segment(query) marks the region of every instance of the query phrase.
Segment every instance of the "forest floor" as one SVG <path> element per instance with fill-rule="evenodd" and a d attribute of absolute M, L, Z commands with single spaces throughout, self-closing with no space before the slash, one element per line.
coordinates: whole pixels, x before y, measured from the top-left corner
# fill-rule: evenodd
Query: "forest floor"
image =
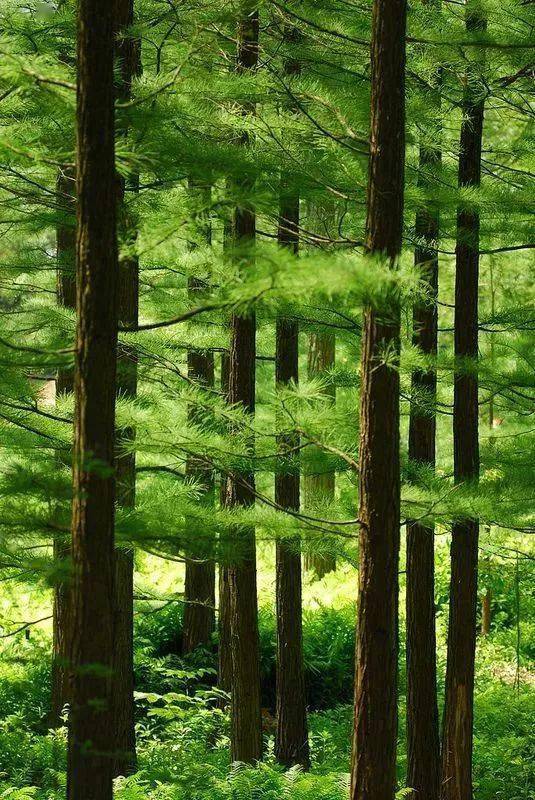
<path fill-rule="evenodd" d="M 354 569 L 346 567 L 318 582 L 306 581 L 304 620 L 305 656 L 310 708 L 311 774 L 295 769 L 286 772 L 274 763 L 273 720 L 275 623 L 272 605 L 273 573 L 268 569 L 261 570 L 260 617 L 265 746 L 265 762 L 255 768 L 229 764 L 228 714 L 214 707 L 214 653 L 200 653 L 187 660 L 179 655 L 181 611 L 179 603 L 149 615 L 141 605 L 136 621 L 136 652 L 138 771 L 134 776 L 116 781 L 117 800 L 342 800 L 347 797 L 352 717 L 352 662 L 354 642 Z M 490 636 L 478 640 L 475 710 L 474 775 L 476 800 L 535 800 L 535 673 L 532 669 L 535 646 L 535 626 L 525 619 L 519 629 L 509 605 L 508 587 L 495 601 L 496 613 Z M 45 621 L 26 638 L 24 631 L 5 641 L 0 661 L 0 798 L 50 800 L 63 799 L 65 780 L 65 729 L 47 731 L 49 676 L 50 626 Z M 437 569 L 439 698 L 443 692 L 446 618 L 440 600 L 445 576 Z M 400 662 L 400 730 L 398 754 L 400 797 L 405 783 L 405 682 L 402 646 Z M 18 591 L 19 615 L 40 615 L 47 604 L 30 589 L 25 596 Z M 158 585 L 163 595 L 181 577 L 167 565 Z M 138 574 L 141 586 L 149 567 Z M 5 616 L 8 597 L 0 598 Z"/>

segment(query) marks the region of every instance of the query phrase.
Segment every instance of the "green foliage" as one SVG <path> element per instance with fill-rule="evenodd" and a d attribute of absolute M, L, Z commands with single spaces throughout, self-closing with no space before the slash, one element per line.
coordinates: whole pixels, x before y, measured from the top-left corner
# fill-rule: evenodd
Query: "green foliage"
<path fill-rule="evenodd" d="M 32 648 L 31 661 L 27 656 L 21 661 L 15 658 L 9 663 L 4 662 L 0 666 L 0 720 L 7 720 L 17 721 L 26 728 L 41 731 L 46 730 L 46 716 L 50 707 L 50 666 L 48 658 L 36 659 L 36 651 Z"/>
<path fill-rule="evenodd" d="M 533 217 L 532 23 L 527 2 L 484 0 L 488 31 L 468 34 L 459 3 L 410 3 L 407 57 L 407 153 L 404 248 L 397 272 L 364 255 L 369 112 L 370 3 L 323 0 L 276 3 L 260 0 L 261 68 L 253 75 L 237 74 L 233 66 L 238 3 L 137 1 L 133 35 L 141 40 L 143 72 L 133 83 L 133 103 L 116 109 L 120 127 L 130 130 L 117 141 L 117 171 L 139 182 L 139 192 L 127 192 L 130 230 L 121 231 L 121 253 L 139 257 L 141 321 L 149 330 L 120 335 L 138 359 L 138 396 L 117 400 L 118 425 L 137 431 L 129 446 L 137 458 L 136 508 L 117 512 L 117 539 L 136 549 L 140 580 L 149 599 L 137 602 L 135 667 L 138 698 L 139 774 L 116 782 L 117 800 L 340 800 L 347 797 L 355 629 L 358 493 L 360 314 L 365 303 L 387 316 L 394 297 L 402 311 L 401 389 L 402 442 L 402 516 L 435 524 L 439 691 L 443 691 L 449 590 L 448 536 L 452 520 L 468 514 L 481 518 L 481 589 L 493 592 L 491 637 L 478 643 L 475 762 L 477 800 L 532 800 L 535 790 L 533 739 L 534 693 L 529 670 L 535 659 L 533 532 L 535 528 L 533 331 L 534 327 Z M 74 269 L 56 258 L 57 226 L 74 229 L 73 211 L 56 192 L 56 179 L 74 162 L 75 1 L 0 0 L 0 579 L 0 636 L 5 637 L 0 656 L 0 798 L 50 800 L 64 796 L 64 731 L 47 733 L 50 636 L 24 624 L 49 614 L 51 589 L 67 568 L 52 561 L 52 542 L 68 535 L 69 517 L 73 398 L 58 397 L 53 407 L 41 391 L 57 370 L 73 365 L 74 313 L 57 305 L 55 273 Z M 223 539 L 230 525 L 255 525 L 262 560 L 272 565 L 274 539 L 299 536 L 306 554 L 334 553 L 341 568 L 338 577 L 305 587 L 304 651 L 311 730 L 313 773 L 284 772 L 273 763 L 271 739 L 266 735 L 267 762 L 256 768 L 228 764 L 228 718 L 214 707 L 215 646 L 182 658 L 182 572 L 156 595 L 164 570 L 146 575 L 147 553 L 176 563 L 201 534 L 218 542 L 217 560 L 240 559 L 240 542 Z M 454 258 L 457 210 L 477 203 L 481 216 L 480 359 L 456 363 L 453 354 Z M 412 305 L 430 294 L 414 267 L 415 213 L 431 204 L 440 210 L 439 353 L 431 359 L 413 345 Z M 480 375 L 481 473 L 479 485 L 453 486 L 451 419 L 455 369 Z M 220 392 L 221 352 L 228 347 L 228 315 L 256 312 L 258 353 L 255 419 L 238 407 L 229 408 Z M 303 450 L 289 464 L 306 478 L 328 469 L 336 473 L 336 495 L 325 502 L 312 500 L 299 519 L 273 508 L 273 475 L 281 471 L 278 436 L 298 427 Z M 457 189 L 460 105 L 467 84 L 486 101 L 482 187 Z M 254 474 L 259 494 L 255 508 L 231 510 L 201 502 L 202 489 L 186 472 L 187 461 L 200 453 L 218 477 L 235 470 Z M 299 320 L 301 334 L 299 386 L 274 387 L 275 318 L 280 314 Z M 437 417 L 437 471 L 410 464 L 406 451 L 409 403 Z M 273 710 L 275 686 L 275 622 L 270 571 L 262 597 L 260 631 L 263 706 Z M 299 258 L 276 245 L 281 173 L 288 187 L 299 191 L 302 229 Z M 327 331 L 336 333 L 336 366 L 320 378 L 307 379 L 306 335 Z M 253 249 L 235 248 L 230 259 L 225 234 L 234 208 L 256 208 L 258 236 Z M 195 386 L 187 377 L 187 352 L 193 347 L 214 351 L 216 387 Z M 411 388 L 414 369 L 437 368 L 437 403 Z M 405 782 L 403 614 L 401 619 L 399 787 Z M 192 310 L 191 277 L 208 279 L 199 314 L 186 321 L 151 329 Z M 430 174 L 421 172 L 419 147 L 442 147 L 442 165 Z M 211 224 L 212 243 L 208 248 L 198 224 L 200 216 Z M 289 57 L 304 66 L 291 80 L 284 70 Z M 191 193 L 191 180 L 211 187 L 210 193 Z M 298 21 L 300 37 L 284 36 Z M 243 114 L 243 104 L 256 106 L 254 115 Z"/>
<path fill-rule="evenodd" d="M 310 715 L 313 771 L 307 775 L 296 769 L 285 772 L 272 761 L 270 740 L 266 740 L 267 760 L 256 768 L 228 764 L 228 716 L 209 707 L 211 699 L 186 696 L 140 698 L 141 706 L 152 708 L 158 706 L 171 712 L 165 724 L 154 726 L 145 715 L 138 725 L 139 747 L 139 771 L 135 776 L 117 779 L 116 796 L 121 800 L 251 800 L 314 800 L 343 800 L 347 795 L 352 707 L 348 705 Z M 476 716 L 474 773 L 478 800 L 531 800 L 535 786 L 534 749 L 535 690 L 531 682 L 523 685 L 518 692 L 512 684 L 494 680 L 476 693 Z M 30 732 L 21 717 L 4 719 L 0 727 L 0 791 L 10 798 L 35 797 L 39 800 L 54 800 L 61 797 L 65 781 L 65 730 L 45 734 Z M 398 776 L 402 788 L 405 763 L 404 738 L 401 734 L 398 758 Z"/>

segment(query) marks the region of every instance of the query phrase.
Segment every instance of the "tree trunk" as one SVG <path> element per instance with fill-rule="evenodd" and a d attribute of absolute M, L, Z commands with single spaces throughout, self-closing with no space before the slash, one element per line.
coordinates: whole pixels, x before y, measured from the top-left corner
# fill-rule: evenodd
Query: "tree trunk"
<path fill-rule="evenodd" d="M 472 800 L 473 698 L 475 662 L 479 523 L 477 519 L 466 518 L 456 521 L 452 528 L 450 606 L 442 758 L 441 800 Z M 454 478 L 456 483 L 477 482 L 479 477 L 478 407 L 478 381 L 476 368 L 478 348 L 479 213 L 477 208 L 465 206 L 458 210 L 457 226 L 455 309 L 455 353 L 457 365 L 454 383 Z M 481 156 L 484 110 L 484 103 L 476 87 L 469 80 L 465 91 L 460 143 L 459 172 L 459 186 L 479 186 L 481 177 Z M 467 29 L 471 31 L 484 30 L 486 26 L 477 9 L 474 14 L 470 4 L 467 10 Z"/>
<path fill-rule="evenodd" d="M 250 528 L 236 528 L 230 533 L 238 553 L 228 569 L 230 604 L 232 668 L 231 745 L 232 760 L 252 763 L 262 757 L 262 740 L 260 694 L 260 679 L 255 530 Z M 254 414 L 255 401 L 256 321 L 254 312 L 245 317 L 233 314 L 230 321 L 231 340 L 229 382 L 229 404 L 242 404 L 247 413 Z M 255 69 L 258 61 L 259 15 L 250 0 L 244 0 L 238 34 L 237 71 L 241 73 Z M 250 257 L 246 251 L 254 244 L 256 232 L 256 216 L 253 207 L 236 208 L 234 218 L 234 241 L 238 256 L 244 267 Z M 230 508 L 238 506 L 248 507 L 254 503 L 254 473 L 241 473 L 228 476 L 225 505 Z M 250 179 L 244 179 L 241 185 L 244 190 L 250 189 Z M 243 107 L 242 114 L 254 113 L 253 107 Z M 245 133 L 241 142 L 245 147 L 249 138 Z"/>
<path fill-rule="evenodd" d="M 228 565 L 221 564 L 219 571 L 219 592 L 218 615 L 219 645 L 218 678 L 218 687 L 226 693 L 230 693 L 232 681 L 232 662 L 231 647 L 230 624 L 230 591 L 229 582 Z M 221 706 L 226 706 L 226 702 L 222 701 Z"/>
<path fill-rule="evenodd" d="M 49 722 L 50 727 L 59 727 L 62 723 L 62 713 L 65 706 L 69 701 L 69 673 L 68 666 L 71 634 L 70 625 L 71 587 L 70 577 L 71 547 L 70 541 L 55 536 L 53 550 L 54 563 L 60 572 L 54 588 L 53 615 L 53 651 L 51 685 L 51 710 Z M 66 168 L 57 175 L 57 194 L 58 204 L 65 215 L 58 224 L 56 234 L 57 260 L 57 294 L 58 304 L 73 311 L 76 307 L 75 261 L 76 255 L 75 197 L 75 171 L 71 168 Z M 74 392 L 74 379 L 73 370 L 68 367 L 60 367 L 56 377 L 56 395 Z M 65 460 L 58 454 L 62 467 L 65 467 Z"/>
<path fill-rule="evenodd" d="M 76 344 L 72 546 L 74 578 L 73 583 L 73 635 L 71 649 L 72 679 L 72 704 L 69 728 L 68 779 L 68 800 L 111 800 L 115 738 L 111 698 L 113 687 L 115 565 L 114 545 L 115 477 L 114 471 L 118 296 L 118 264 L 116 226 L 117 197 L 115 168 L 114 79 L 114 41 L 113 6 L 106 0 L 80 0 L 78 8 L 77 181 L 77 336 Z"/>
<path fill-rule="evenodd" d="M 355 691 L 355 711 L 351 787 L 351 800 L 394 800 L 396 787 L 398 616 L 398 582 L 400 503 L 399 421 L 399 376 L 397 365 L 384 364 L 383 351 L 399 352 L 399 307 L 393 298 L 380 312 L 366 307 L 363 319 L 359 473 L 360 485 L 359 593 Z M 405 139 L 405 56 L 406 0 L 373 0 L 371 52 L 371 135 L 368 192 L 367 245 L 370 254 L 380 255 L 394 267 L 401 249 L 402 239 Z"/>
<path fill-rule="evenodd" d="M 308 375 L 309 379 L 321 377 L 335 365 L 335 337 L 333 333 L 311 333 L 309 340 L 308 367 Z M 317 456 L 320 467 L 320 472 L 305 476 L 305 496 L 306 506 L 313 508 L 316 503 L 326 504 L 334 501 L 335 493 L 335 473 L 323 463 L 322 454 L 318 452 Z M 336 559 L 334 555 L 324 554 L 307 553 L 305 557 L 305 569 L 313 573 L 318 580 L 336 569 Z M 335 387 L 330 387 L 325 394 L 334 402 L 335 394 Z"/>
<path fill-rule="evenodd" d="M 200 527 L 194 519 L 189 519 L 189 534 L 194 541 L 188 545 L 185 578 L 185 606 L 183 626 L 183 652 L 188 654 L 200 646 L 209 647 L 215 624 L 215 570 L 213 537 Z M 200 385 L 214 386 L 214 360 L 213 353 L 189 351 L 188 356 L 188 376 Z M 213 506 L 214 492 L 214 479 L 213 470 L 191 457 L 186 466 L 187 474 L 196 479 L 203 488 L 202 502 L 206 505 Z M 190 420 L 195 421 L 195 410 L 190 410 Z"/>
<path fill-rule="evenodd" d="M 407 521 L 407 584 L 406 607 L 407 631 L 407 735 L 408 755 L 407 786 L 413 789 L 415 800 L 438 800 L 440 780 L 440 747 L 436 676 L 436 642 L 434 584 L 434 528 L 414 521 Z M 437 244 L 439 233 L 439 210 L 430 204 L 426 208 L 420 209 L 416 217 L 416 235 L 423 242 L 415 249 L 415 265 L 430 288 L 430 299 L 416 303 L 413 310 L 413 342 L 427 357 L 436 358 L 438 331 L 437 327 L 438 261 Z M 409 433 L 409 460 L 416 467 L 435 467 L 436 426 L 435 410 L 437 378 L 435 368 L 418 370 L 413 373 Z M 435 171 L 441 160 L 441 150 L 421 146 L 420 151 L 420 185 L 428 189 L 430 180 L 426 173 Z"/>
<path fill-rule="evenodd" d="M 198 526 L 194 519 L 188 520 L 189 534 L 193 543 L 188 545 L 185 573 L 185 606 L 183 624 L 182 650 L 186 655 L 200 646 L 209 647 L 215 627 L 215 578 L 214 543 L 213 536 Z M 214 357 L 211 351 L 189 350 L 188 355 L 188 377 L 194 382 L 205 387 L 214 387 Z M 186 473 L 195 479 L 203 488 L 202 500 L 205 505 L 213 506 L 215 485 L 213 470 L 197 459 L 189 457 L 186 467 Z M 196 224 L 199 235 L 207 245 L 211 245 L 211 227 L 209 217 L 204 211 L 201 215 L 196 215 Z M 200 200 L 208 206 L 210 199 L 210 187 L 190 181 L 189 188 L 192 198 Z M 206 281 L 190 278 L 188 282 L 190 296 L 195 297 L 206 287 Z M 198 415 L 193 407 L 189 411 L 189 422 L 194 425 L 199 423 Z M 196 250 L 198 242 L 190 242 L 189 250 Z"/>
<path fill-rule="evenodd" d="M 116 548 L 115 646 L 114 651 L 114 679 L 113 700 L 116 742 L 113 770 L 114 776 L 130 774 L 134 770 L 136 761 L 134 704 L 133 637 L 134 552 L 129 548 Z M 134 20 L 134 0 L 115 0 L 115 25 L 119 74 L 118 97 L 123 102 L 130 101 L 132 94 L 132 81 L 140 72 L 140 44 L 127 33 Z M 117 430 L 117 501 L 119 506 L 129 509 L 136 508 L 136 460 L 133 448 L 135 428 L 127 427 Z M 135 330 L 138 324 L 139 294 L 139 264 L 136 256 L 127 255 L 119 260 L 118 307 L 120 327 Z M 133 400 L 137 394 L 137 356 L 134 348 L 121 341 L 118 350 L 117 395 Z M 118 176 L 118 216 L 123 241 L 134 246 L 137 233 L 135 220 L 131 217 L 126 202 L 126 180 Z M 134 175 L 129 178 L 129 187 L 135 191 L 139 182 L 138 177 Z M 126 137 L 129 129 L 123 123 L 119 133 Z"/>
<path fill-rule="evenodd" d="M 290 540 L 282 539 L 276 542 L 277 663 L 276 710 L 277 721 L 276 756 L 278 761 L 288 767 L 298 764 L 307 770 L 310 766 L 303 656 L 302 625 L 302 584 L 300 542 L 297 537 Z M 278 317 L 276 332 L 276 381 L 278 385 L 286 385 L 292 381 L 298 383 L 299 341 L 298 323 L 293 320 Z M 280 436 L 281 456 L 281 471 L 275 475 L 275 500 L 281 507 L 296 511 L 300 509 L 300 470 L 291 467 L 291 463 L 285 463 L 284 451 L 298 445 L 299 437 L 294 433 Z M 286 191 L 283 178 L 281 187 L 280 220 L 278 238 L 280 244 L 297 254 L 299 243 L 299 195 Z"/>

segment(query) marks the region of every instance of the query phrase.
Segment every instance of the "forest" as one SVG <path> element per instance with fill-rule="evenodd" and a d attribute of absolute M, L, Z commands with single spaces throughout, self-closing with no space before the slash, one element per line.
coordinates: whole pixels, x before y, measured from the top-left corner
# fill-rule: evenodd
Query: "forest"
<path fill-rule="evenodd" d="M 535 229 L 534 221 L 535 19 L 531 0 L 0 0 L 0 798 L 48 800 L 535 800 Z"/>

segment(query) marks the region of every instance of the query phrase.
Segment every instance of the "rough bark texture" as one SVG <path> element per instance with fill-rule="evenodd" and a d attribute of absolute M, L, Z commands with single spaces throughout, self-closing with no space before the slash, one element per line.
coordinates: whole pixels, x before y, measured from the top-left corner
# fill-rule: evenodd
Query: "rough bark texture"
<path fill-rule="evenodd" d="M 479 521 L 467 518 L 456 522 L 452 529 L 450 607 L 442 756 L 441 800 L 472 800 L 473 700 L 475 659 Z M 455 309 L 455 353 L 458 364 L 454 383 L 454 477 L 456 483 L 477 482 L 479 475 L 478 409 L 478 378 L 475 366 L 478 356 L 479 215 L 477 208 L 465 206 L 458 210 L 457 226 Z M 477 93 L 477 89 L 469 80 L 465 93 L 460 143 L 459 186 L 479 186 L 481 177 L 481 157 L 484 111 L 484 102 Z M 484 30 L 485 22 L 469 6 L 467 10 L 467 29 Z"/>
<path fill-rule="evenodd" d="M 282 539 L 276 543 L 277 666 L 276 705 L 277 728 L 275 749 L 277 760 L 288 767 L 299 764 L 307 770 L 310 766 L 303 656 L 302 623 L 302 584 L 300 542 L 298 538 L 292 540 Z M 278 317 L 276 331 L 276 381 L 279 386 L 298 381 L 299 343 L 298 322 Z M 300 509 L 300 470 L 291 464 L 292 460 L 284 458 L 284 451 L 298 446 L 298 436 L 291 432 L 279 438 L 281 452 L 279 468 L 275 478 L 275 500 L 281 507 L 296 511 Z M 284 181 L 281 189 L 280 218 L 278 237 L 279 244 L 297 253 L 299 240 L 299 195 L 285 191 Z"/>
<path fill-rule="evenodd" d="M 136 760 L 134 705 L 133 638 L 134 553 L 129 547 L 116 548 L 116 581 L 113 709 L 116 740 L 113 770 L 114 776 L 130 774 L 134 769 Z M 132 97 L 132 81 L 140 71 L 140 51 L 139 42 L 126 33 L 134 21 L 134 0 L 115 0 L 116 59 L 119 68 L 118 97 L 123 103 Z M 136 453 L 131 451 L 136 431 L 131 427 L 117 429 L 117 503 L 124 508 L 134 508 L 136 500 Z M 119 259 L 118 308 L 120 327 L 135 329 L 138 323 L 139 291 L 139 266 L 137 256 L 127 255 Z M 134 348 L 122 341 L 118 349 L 117 396 L 133 399 L 137 394 L 137 358 Z M 124 245 L 134 245 L 136 236 L 136 224 L 129 211 L 126 191 L 127 185 L 135 191 L 139 179 L 134 175 L 126 181 L 118 176 L 118 219 Z M 128 135 L 127 120 L 121 120 L 120 135 Z"/>
<path fill-rule="evenodd" d="M 398 617 L 398 582 L 400 503 L 399 426 L 399 375 L 397 369 L 384 363 L 384 349 L 396 352 L 399 348 L 399 310 L 393 300 L 380 314 L 370 308 L 365 309 L 362 336 L 362 369 L 360 427 L 360 509 L 359 590 L 355 693 L 355 715 L 351 785 L 351 800 L 393 800 L 396 786 Z M 367 247 L 372 254 L 380 254 L 394 264 L 401 249 L 403 214 L 405 131 L 405 53 L 406 7 L 405 0 L 373 0 L 371 52 L 371 134 L 368 194 Z"/>
<path fill-rule="evenodd" d="M 437 800 L 440 782 L 440 747 L 436 676 L 436 641 L 434 587 L 434 528 L 414 521 L 407 521 L 407 583 L 406 606 L 407 630 L 407 733 L 408 756 L 407 786 L 413 788 L 415 800 Z M 416 217 L 416 234 L 421 241 L 415 251 L 415 264 L 429 287 L 429 300 L 416 303 L 413 310 L 413 344 L 429 357 L 435 357 L 437 350 L 437 321 L 438 263 L 437 243 L 439 232 L 439 211 L 430 205 L 419 210 Z M 434 407 L 436 400 L 436 370 L 416 370 L 412 377 L 412 394 L 409 431 L 409 460 L 417 467 L 435 467 L 436 418 Z M 432 176 L 441 158 L 441 151 L 421 146 L 420 151 L 420 183 L 424 188 L 429 186 L 428 171 Z"/>
<path fill-rule="evenodd" d="M 70 541 L 56 537 L 53 548 L 54 562 L 58 569 L 58 578 L 54 588 L 53 615 L 53 653 L 51 683 L 51 708 L 49 724 L 52 728 L 63 724 L 62 713 L 65 706 L 69 701 L 69 676 L 68 663 L 70 648 L 71 583 L 70 576 L 71 548 Z M 62 217 L 57 227 L 56 234 L 57 264 L 57 294 L 58 304 L 70 310 L 76 309 L 76 292 L 75 271 L 76 251 L 75 196 L 76 190 L 74 169 L 66 168 L 57 175 L 57 197 L 58 205 L 62 210 Z M 72 393 L 74 389 L 74 373 L 70 367 L 60 367 L 56 377 L 56 394 Z M 58 460 L 65 466 L 64 458 L 58 453 Z"/>
<path fill-rule="evenodd" d="M 250 528 L 234 528 L 229 534 L 237 555 L 228 568 L 232 672 L 231 685 L 231 748 L 232 760 L 250 763 L 262 758 L 262 747 L 257 592 L 255 531 Z M 249 413 L 254 413 L 255 395 L 255 319 L 252 315 L 246 318 L 233 316 L 231 320 L 231 337 L 229 391 L 229 403 L 242 403 Z M 225 502 L 227 507 L 242 506 L 246 507 L 254 504 L 254 475 L 250 473 L 235 475 L 230 475 L 227 482 Z"/>
<path fill-rule="evenodd" d="M 311 334 L 309 340 L 308 363 L 308 377 L 311 379 L 324 376 L 326 372 L 335 366 L 335 334 L 322 332 Z M 332 502 L 335 496 L 335 473 L 328 469 L 327 463 L 323 464 L 322 453 L 318 452 L 317 457 L 320 468 L 319 473 L 306 475 L 305 480 L 305 502 L 306 506 L 313 509 L 315 504 L 319 503 L 326 504 Z M 314 574 L 316 578 L 321 580 L 325 575 L 336 569 L 336 559 L 334 555 L 324 554 L 307 553 L 304 560 L 306 569 Z M 335 387 L 330 387 L 326 393 L 334 402 L 335 392 Z"/>
<path fill-rule="evenodd" d="M 114 460 L 117 339 L 117 295 L 118 267 L 116 225 L 116 198 L 113 63 L 114 43 L 113 8 L 107 0 L 80 0 L 78 8 L 78 62 L 77 123 L 78 130 L 77 227 L 77 327 L 75 381 L 75 417 L 72 542 L 74 578 L 73 583 L 73 634 L 71 648 L 72 680 L 72 703 L 69 732 L 67 796 L 71 800 L 111 800 L 115 738 L 111 698 L 113 681 L 115 559 L 114 554 L 114 523 L 115 489 Z"/>
<path fill-rule="evenodd" d="M 236 548 L 236 559 L 228 568 L 230 602 L 232 669 L 231 744 L 232 760 L 252 763 L 262 757 L 262 744 L 259 652 L 255 529 L 241 528 L 230 532 Z M 242 404 L 248 413 L 255 414 L 256 317 L 252 312 L 247 318 L 233 314 L 230 321 L 231 340 L 229 382 L 229 404 Z M 238 34 L 237 71 L 242 73 L 256 68 L 258 57 L 259 16 L 251 0 L 244 0 Z M 248 260 L 247 249 L 254 244 L 256 229 L 256 217 L 254 209 L 245 205 L 235 209 L 233 229 L 236 252 L 245 269 Z M 254 501 L 254 475 L 242 473 L 228 476 L 225 502 L 228 507 L 253 505 Z M 247 178 L 242 181 L 242 189 L 250 189 L 250 182 Z M 253 113 L 255 108 L 243 107 L 243 114 Z M 245 146 L 248 142 L 246 133 L 241 141 Z"/>
<path fill-rule="evenodd" d="M 200 646 L 209 647 L 215 627 L 215 581 L 214 542 L 213 536 L 201 527 L 195 519 L 189 519 L 188 524 L 190 542 L 187 553 L 191 560 L 186 561 L 185 572 L 185 605 L 183 627 L 182 649 L 185 654 L 191 652 Z M 212 351 L 190 350 L 188 354 L 188 378 L 203 387 L 214 387 L 214 356 Z M 213 505 L 215 484 L 213 470 L 205 465 L 201 460 L 189 457 L 186 467 L 187 474 L 196 480 L 203 488 L 202 500 L 204 505 Z M 209 218 L 205 212 L 196 215 L 195 224 L 201 241 L 208 245 L 211 243 L 211 227 Z M 189 190 L 194 200 L 200 201 L 204 207 L 208 207 L 210 200 L 210 187 L 190 181 Z M 206 281 L 190 278 L 188 283 L 190 296 L 194 298 L 207 286 Z M 202 423 L 193 406 L 189 411 L 189 420 L 193 425 Z M 198 244 L 197 240 L 189 243 L 189 250 L 197 249 Z"/>

